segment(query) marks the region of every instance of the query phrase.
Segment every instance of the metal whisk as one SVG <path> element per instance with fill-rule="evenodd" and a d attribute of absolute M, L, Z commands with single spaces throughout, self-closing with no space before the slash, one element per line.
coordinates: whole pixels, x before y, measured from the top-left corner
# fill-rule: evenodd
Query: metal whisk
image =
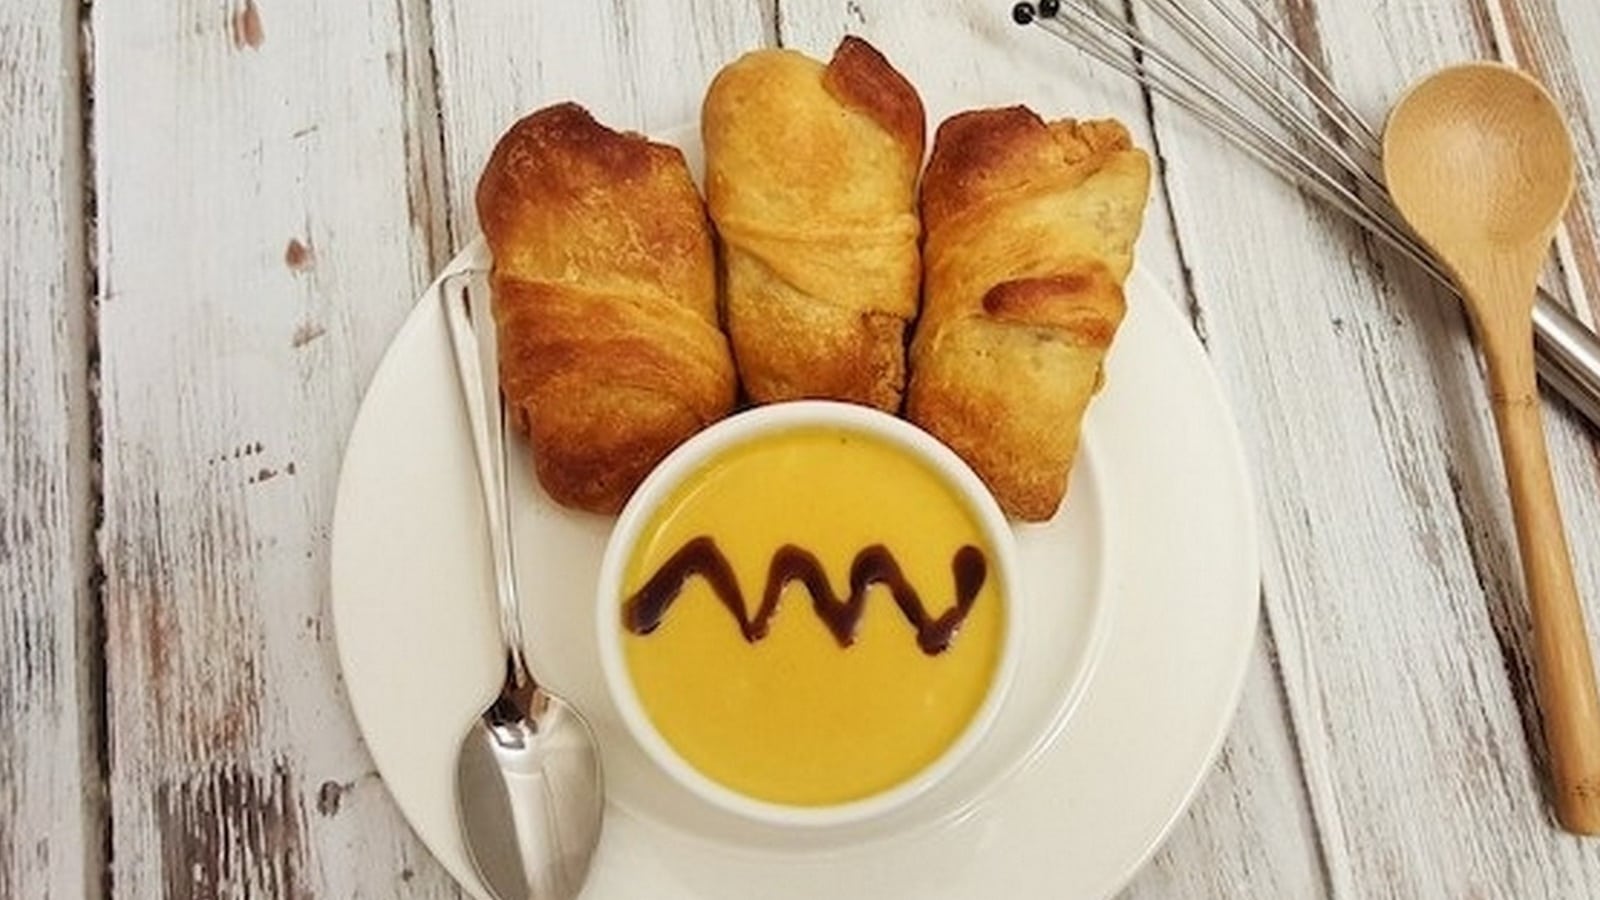
<path fill-rule="evenodd" d="M 1016 23 L 1037 27 L 1129 77 L 1190 114 L 1263 165 L 1332 206 L 1417 265 L 1452 292 L 1458 292 L 1444 268 L 1408 228 L 1394 206 L 1383 181 L 1380 134 L 1255 0 L 1136 0 L 1202 59 L 1210 80 L 1101 0 L 1043 0 L 1017 3 L 1012 10 Z M 1600 428 L 1600 338 L 1541 288 L 1533 319 L 1540 376 L 1595 426 Z"/>

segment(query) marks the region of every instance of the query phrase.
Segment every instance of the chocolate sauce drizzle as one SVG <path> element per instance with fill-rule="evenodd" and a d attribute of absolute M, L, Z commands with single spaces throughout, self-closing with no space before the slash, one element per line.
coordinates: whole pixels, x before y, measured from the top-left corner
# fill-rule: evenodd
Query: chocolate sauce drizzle
<path fill-rule="evenodd" d="M 811 594 L 813 609 L 843 648 L 853 644 L 863 614 L 867 590 L 876 583 L 887 586 L 901 612 L 917 632 L 918 645 L 925 654 L 936 655 L 948 649 L 986 579 L 987 565 L 984 554 L 976 546 L 964 545 L 953 555 L 952 566 L 956 592 L 955 603 L 939 617 L 932 618 L 889 550 L 881 544 L 861 549 L 850 568 L 850 594 L 842 599 L 835 594 L 816 555 L 794 545 L 784 545 L 772 557 L 760 607 L 752 617 L 730 563 L 710 536 L 700 536 L 689 541 L 665 562 L 638 592 L 629 597 L 622 608 L 623 625 L 640 636 L 654 632 L 690 577 L 701 576 L 737 622 L 745 639 L 753 644 L 766 636 L 783 590 L 790 581 L 800 581 Z"/>

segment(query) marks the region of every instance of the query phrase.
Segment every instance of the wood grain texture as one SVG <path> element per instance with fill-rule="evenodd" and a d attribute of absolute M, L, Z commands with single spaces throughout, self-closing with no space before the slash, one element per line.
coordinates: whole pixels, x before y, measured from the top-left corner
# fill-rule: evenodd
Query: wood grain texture
<path fill-rule="evenodd" d="M 874 42 L 921 91 L 929 112 L 929 134 L 947 114 L 975 105 L 1026 103 L 1046 117 L 1115 115 L 1129 125 L 1137 143 L 1155 153 L 1161 149 L 1153 137 L 1143 95 L 1126 80 L 1040 33 L 1017 28 L 1009 19 L 1009 5 L 978 2 L 952 3 L 935 13 L 907 17 L 905 6 L 885 0 L 839 3 L 822 0 L 781 0 L 779 8 L 784 44 L 824 56 L 844 32 L 856 33 Z M 1267 655 L 1263 644 L 1236 724 L 1203 791 L 1150 865 L 1129 885 L 1130 896 L 1238 896 L 1247 888 L 1251 896 L 1316 896 L 1324 889 L 1307 799 L 1298 776 L 1291 736 L 1286 732 L 1281 693 L 1270 671 L 1259 668 Z M 1171 227 L 1165 195 L 1157 184 L 1137 251 L 1138 263 L 1164 282 L 1176 301 L 1189 304 L 1182 255 Z"/>
<path fill-rule="evenodd" d="M 1540 793 L 1538 724 L 1520 714 L 1531 707 L 1524 610 L 1505 490 L 1475 352 L 1459 309 L 1408 266 L 1240 157 L 1212 152 L 1206 134 L 1182 114 L 1157 102 L 1156 121 L 1166 155 L 1166 180 L 1213 357 L 1239 413 L 1266 507 L 1266 622 L 1275 644 L 1330 885 L 1335 896 L 1581 896 L 1600 890 L 1600 849 L 1553 829 Z M 1461 3 L 1371 4 L 1370 10 L 1295 1 L 1278 7 L 1304 46 L 1325 56 L 1337 80 L 1376 122 L 1402 87 L 1437 65 L 1483 55 L 1483 15 Z M 1591 460 L 1573 423 L 1558 420 L 1553 448 L 1570 534 L 1593 534 L 1597 497 Z M 1580 594 L 1593 599 L 1600 558 L 1574 540 Z M 1260 222 L 1274 222 L 1270 243 L 1261 237 Z"/>
<path fill-rule="evenodd" d="M 0 693 L 0 896 L 11 898 L 70 897 L 98 890 L 100 846 L 100 789 L 94 741 L 98 707 L 87 663 L 95 649 L 90 638 L 91 504 L 83 215 L 82 150 L 76 3 L 0 6 L 0 108 L 6 124 L 0 131 L 0 349 L 0 408 L 6 434 L 0 448 Z"/>
<path fill-rule="evenodd" d="M 698 122 L 703 91 L 717 68 L 741 52 L 768 44 L 773 28 L 770 2 L 730 4 L 715 0 L 616 2 L 587 4 L 433 0 L 441 111 L 446 125 L 445 141 L 450 220 L 463 241 L 478 231 L 472 198 L 480 172 L 496 140 L 517 118 L 543 106 L 569 99 L 578 102 L 609 127 L 649 132 Z"/>
<path fill-rule="evenodd" d="M 104 484 L 104 560 L 113 894 L 120 897 L 438 897 L 455 892 L 412 837 L 375 778 L 343 699 L 327 613 L 327 539 L 342 443 L 380 353 L 429 277 L 442 249 L 436 170 L 425 18 L 420 4 L 245 0 L 239 3 L 95 4 L 92 12 Z"/>

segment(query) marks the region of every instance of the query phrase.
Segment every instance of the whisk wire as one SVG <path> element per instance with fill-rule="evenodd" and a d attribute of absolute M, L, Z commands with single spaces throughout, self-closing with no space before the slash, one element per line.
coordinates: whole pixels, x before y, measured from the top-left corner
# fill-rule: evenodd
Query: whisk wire
<path fill-rule="evenodd" d="M 1380 234 L 1403 256 L 1441 278 L 1446 277 L 1435 261 L 1407 234 L 1375 213 L 1370 206 L 1340 181 L 1299 158 L 1298 152 L 1269 132 L 1240 129 L 1238 120 L 1196 102 L 1159 74 L 1139 71 L 1135 64 L 1097 44 L 1082 46 L 1084 52 L 1121 74 L 1142 80 L 1154 92 L 1178 106 L 1210 128 L 1218 135 L 1279 176 L 1298 184 L 1363 227 Z M 1074 27 L 1050 20 L 1040 24 L 1047 31 L 1065 30 Z"/>
<path fill-rule="evenodd" d="M 1087 2 L 1081 7 L 1091 14 L 1085 17 L 1047 18 L 1038 22 L 1043 29 L 1076 45 L 1122 72 L 1159 91 L 1166 97 L 1182 104 L 1188 109 L 1207 108 L 1215 111 L 1219 121 L 1243 132 L 1253 140 L 1259 141 L 1298 166 L 1316 168 L 1314 163 L 1200 78 L 1189 68 L 1171 57 L 1147 39 L 1139 29 L 1111 15 L 1096 3 Z M 1129 61 L 1114 50 L 1117 43 L 1137 54 L 1143 65 Z"/>
<path fill-rule="evenodd" d="M 1084 15 L 1057 15 L 1060 4 L 1049 4 L 1047 14 L 1032 23 L 1184 109 L 1240 149 L 1281 176 L 1307 190 L 1377 236 L 1451 290 L 1457 291 L 1447 273 L 1411 232 L 1392 205 L 1382 180 L 1347 157 L 1334 156 L 1332 171 L 1263 123 L 1284 121 L 1269 114 L 1294 104 L 1281 94 L 1274 94 L 1267 118 L 1253 115 L 1202 79 L 1198 73 L 1156 44 L 1136 25 L 1121 19 L 1097 0 L 1067 0 Z M 1329 138 L 1304 115 L 1289 119 L 1293 136 Z M 1237 67 L 1214 58 L 1209 59 L 1237 86 L 1241 86 L 1240 71 L 1249 67 L 1236 53 Z M 1184 32 L 1205 30 L 1204 24 L 1193 19 Z M 1366 190 L 1350 187 L 1345 178 L 1357 180 Z M 1142 0 L 1147 4 L 1166 3 L 1170 0 Z"/>
<path fill-rule="evenodd" d="M 1288 122 L 1357 180 L 1376 190 L 1384 190 L 1375 160 L 1361 162 L 1352 157 L 1336 136 L 1327 133 L 1283 91 L 1224 42 L 1189 10 L 1174 0 L 1143 0 L 1144 5 L 1152 10 L 1200 51 L 1216 67 L 1238 73 L 1238 85 L 1250 98 Z M 1322 101 L 1313 92 L 1305 94 L 1321 111 Z M 1085 0 L 1085 5 L 1100 5 L 1092 0 Z"/>
<path fill-rule="evenodd" d="M 1139 0 L 1205 61 L 1237 95 L 1232 98 L 1211 85 L 1198 70 L 1167 51 L 1145 31 L 1101 0 L 1041 0 L 1016 3 L 1012 17 L 1020 24 L 1034 24 L 1179 107 L 1253 159 L 1341 213 L 1412 262 L 1456 296 L 1461 295 L 1448 272 L 1402 219 L 1383 181 L 1380 135 L 1318 66 L 1273 19 L 1257 0 L 1203 0 L 1227 25 L 1227 32 L 1183 6 L 1184 0 Z M 1540 374 L 1594 424 L 1600 427 L 1600 338 L 1542 288 L 1532 316 Z M 1073 14 L 1061 15 L 1065 4 L 1072 4 Z M 1227 4 L 1244 8 L 1246 17 Z"/>
<path fill-rule="evenodd" d="M 1242 20 L 1221 0 L 1205 0 L 1241 37 L 1261 53 L 1275 69 L 1287 77 L 1291 87 L 1312 100 L 1347 137 L 1359 143 L 1376 157 L 1381 154 L 1381 138 L 1377 131 L 1323 72 L 1320 66 L 1305 53 L 1262 8 L 1257 0 L 1236 0 L 1247 9 L 1258 26 L 1271 37 L 1273 45 L 1287 53 L 1299 67 L 1299 75 L 1287 67 L 1280 53 L 1275 52 L 1253 34 Z M 1343 115 L 1334 115 L 1321 100 L 1325 95 Z"/>
<path fill-rule="evenodd" d="M 1138 28 L 1114 16 L 1092 0 L 1080 0 L 1086 16 L 1052 16 L 1036 22 L 1042 29 L 1072 44 L 1120 73 L 1135 79 L 1182 108 L 1279 175 L 1301 185 L 1367 229 L 1374 231 L 1408 258 L 1445 280 L 1444 273 L 1403 225 L 1393 207 L 1373 203 L 1344 183 L 1340 176 L 1369 175 L 1360 180 L 1370 188 L 1382 192 L 1384 186 L 1352 162 L 1340 172 L 1330 172 L 1209 85 L 1193 71 L 1154 45 Z M 1137 52 L 1142 66 L 1131 57 L 1118 51 L 1118 46 Z"/>

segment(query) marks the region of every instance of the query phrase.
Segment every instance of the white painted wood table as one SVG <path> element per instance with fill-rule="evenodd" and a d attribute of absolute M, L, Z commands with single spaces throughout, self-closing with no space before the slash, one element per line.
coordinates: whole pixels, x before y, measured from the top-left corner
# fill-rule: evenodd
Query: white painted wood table
<path fill-rule="evenodd" d="M 5 440 L 0 452 L 0 897 L 447 897 L 458 891 L 406 827 L 373 771 L 343 698 L 327 613 L 329 524 L 343 441 L 379 355 L 436 268 L 476 233 L 470 194 L 491 142 L 518 113 L 570 96 L 615 125 L 652 130 L 692 120 L 709 75 L 741 51 L 775 43 L 825 55 L 846 30 L 876 42 L 939 109 L 961 98 L 1027 102 L 1048 115 L 1119 115 L 1162 160 L 1140 258 L 1186 304 L 1242 425 L 1263 524 L 1263 623 L 1241 706 L 1225 748 L 1195 803 L 1127 892 L 1134 897 L 1600 897 L 1600 844 L 1557 832 L 1542 801 L 1542 755 L 1510 522 L 1477 359 L 1459 310 L 1412 269 L 1162 104 L 1041 34 L 1012 27 L 1006 1 L 797 0 L 579 3 L 574 0 L 223 0 L 131 3 L 7 0 L 0 8 L 0 331 Z M 1600 309 L 1600 4 L 1583 0 L 1274 0 L 1292 32 L 1374 118 L 1414 76 L 1463 58 L 1513 58 L 1545 79 L 1571 114 L 1582 159 L 1563 282 L 1587 321 Z M 1600 435 L 1552 400 L 1548 420 L 1559 487 L 1591 624 L 1600 623 Z"/>

